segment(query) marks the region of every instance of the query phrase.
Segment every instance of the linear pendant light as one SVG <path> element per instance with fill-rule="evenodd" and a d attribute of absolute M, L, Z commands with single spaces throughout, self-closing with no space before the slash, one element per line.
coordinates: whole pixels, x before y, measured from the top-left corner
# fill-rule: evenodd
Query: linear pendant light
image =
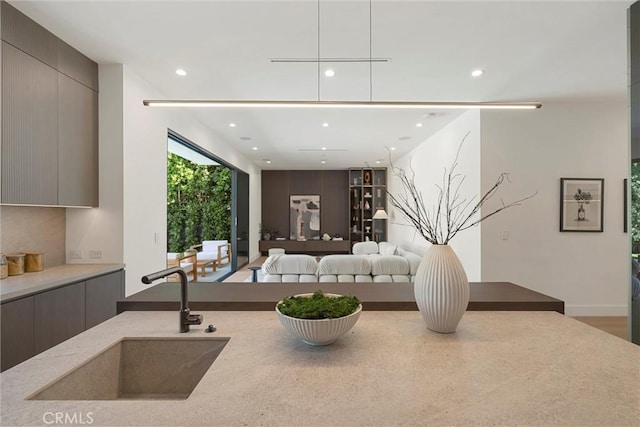
<path fill-rule="evenodd" d="M 320 53 L 320 0 L 317 0 L 317 58 L 271 58 L 271 62 L 314 62 L 318 64 L 317 70 L 318 78 L 318 99 L 302 101 L 294 100 L 143 100 L 143 105 L 153 107 L 197 107 L 220 108 L 338 108 L 365 109 L 536 109 L 541 108 L 542 104 L 538 102 L 449 102 L 395 101 L 373 101 L 373 78 L 372 63 L 377 62 L 388 62 L 391 58 L 373 58 L 372 53 L 372 41 L 371 8 L 373 3 L 369 0 L 369 58 L 321 58 Z M 320 66 L 321 62 L 369 62 L 369 101 L 320 101 Z"/>
<path fill-rule="evenodd" d="M 307 101 L 285 100 L 143 100 L 143 105 L 153 107 L 193 107 L 226 108 L 232 107 L 239 108 L 347 108 L 370 109 L 496 109 L 536 109 L 541 108 L 542 104 L 538 102 L 423 102 L 401 101 Z"/>

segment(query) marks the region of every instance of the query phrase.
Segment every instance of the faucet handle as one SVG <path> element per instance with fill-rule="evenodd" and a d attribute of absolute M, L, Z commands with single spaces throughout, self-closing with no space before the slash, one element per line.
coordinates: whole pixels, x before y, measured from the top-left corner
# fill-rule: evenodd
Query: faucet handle
<path fill-rule="evenodd" d="M 186 320 L 188 325 L 199 325 L 201 324 L 203 320 L 203 316 L 200 314 L 189 314 Z"/>

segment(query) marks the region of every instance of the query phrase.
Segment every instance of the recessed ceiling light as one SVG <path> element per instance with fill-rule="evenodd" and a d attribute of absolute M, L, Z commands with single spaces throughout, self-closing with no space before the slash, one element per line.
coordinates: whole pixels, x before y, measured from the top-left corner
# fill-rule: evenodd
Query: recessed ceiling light
<path fill-rule="evenodd" d="M 322 164 L 326 164 L 326 160 L 322 160 L 321 162 Z"/>
<path fill-rule="evenodd" d="M 416 127 L 420 128 L 421 127 L 424 125 L 421 123 L 416 123 Z"/>
<path fill-rule="evenodd" d="M 322 124 L 323 127 L 327 127 L 330 125 L 326 122 Z"/>
<path fill-rule="evenodd" d="M 187 74 L 187 72 L 183 69 L 177 69 L 176 72 L 177 75 L 180 76 L 186 76 Z"/>
<path fill-rule="evenodd" d="M 473 70 L 471 74 L 474 77 L 478 77 L 482 75 L 483 75 L 484 71 L 480 69 L 475 69 L 477 70 Z"/>
<path fill-rule="evenodd" d="M 320 149 L 324 151 L 328 149 L 326 147 L 322 147 L 322 148 Z"/>
<path fill-rule="evenodd" d="M 332 69 L 328 69 L 324 71 L 326 72 L 324 73 L 326 77 L 333 77 L 335 75 L 335 71 Z"/>
<path fill-rule="evenodd" d="M 376 160 L 375 162 L 376 164 L 380 164 L 382 162 L 380 160 Z"/>
<path fill-rule="evenodd" d="M 271 162 L 272 161 L 268 159 L 264 159 L 265 163 L 270 164 Z"/>
<path fill-rule="evenodd" d="M 258 149 L 258 147 L 254 147 L 256 146 L 252 147 L 252 150 L 257 151 Z"/>
<path fill-rule="evenodd" d="M 396 149 L 396 147 L 390 147 L 391 152 L 392 151 L 395 151 Z"/>
<path fill-rule="evenodd" d="M 229 123 L 229 127 L 236 127 L 236 124 L 234 123 Z"/>

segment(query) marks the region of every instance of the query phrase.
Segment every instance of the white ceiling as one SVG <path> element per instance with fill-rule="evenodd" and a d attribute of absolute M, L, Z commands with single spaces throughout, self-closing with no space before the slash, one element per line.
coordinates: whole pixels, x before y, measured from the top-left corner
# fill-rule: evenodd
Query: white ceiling
<path fill-rule="evenodd" d="M 98 63 L 122 63 L 153 84 L 168 99 L 362 100 L 399 101 L 537 101 L 545 103 L 600 99 L 625 101 L 627 93 L 626 9 L 632 1 L 468 1 L 372 1 L 370 16 L 368 1 L 175 1 L 8 1 L 14 6 Z M 386 147 L 397 147 L 395 156 L 412 149 L 461 112 L 435 110 L 435 117 L 422 117 L 430 111 L 278 110 L 244 110 L 194 109 L 190 110 L 219 137 L 232 144 L 263 168 L 334 169 L 386 161 Z M 318 4 L 320 9 L 320 57 L 390 57 L 389 63 L 349 63 L 330 64 L 337 76 L 318 79 L 317 63 L 271 63 L 269 58 L 318 57 Z M 477 67 L 486 70 L 482 78 L 470 78 L 470 72 Z M 178 78 L 175 69 L 184 68 L 189 75 Z M 372 37 L 369 44 L 369 17 Z"/>

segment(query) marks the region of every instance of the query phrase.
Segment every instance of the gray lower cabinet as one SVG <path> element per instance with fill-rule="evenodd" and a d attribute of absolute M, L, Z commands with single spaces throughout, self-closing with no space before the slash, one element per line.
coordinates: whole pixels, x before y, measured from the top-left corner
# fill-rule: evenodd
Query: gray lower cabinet
<path fill-rule="evenodd" d="M 34 308 L 34 342 L 36 354 L 54 346 L 80 333 L 85 330 L 85 282 L 81 282 L 66 286 L 35 295 Z"/>
<path fill-rule="evenodd" d="M 88 280 L 85 283 L 86 305 L 85 312 L 86 314 L 85 329 L 88 329 L 116 315 L 117 313 L 117 301 L 124 298 L 124 271 L 113 273 Z"/>
<path fill-rule="evenodd" d="M 0 353 L 1 359 L 0 365 L 2 371 L 12 367 L 29 358 L 35 354 L 34 347 L 34 297 L 28 297 L 3 304 L 0 309 L 1 319 L 1 349 Z"/>
<path fill-rule="evenodd" d="M 124 297 L 124 269 L 114 272 L 73 283 L 37 294 L 1 304 L 0 312 L 1 316 L 0 354 L 1 358 L 0 371 L 8 369 L 116 315 L 117 301 Z"/>

